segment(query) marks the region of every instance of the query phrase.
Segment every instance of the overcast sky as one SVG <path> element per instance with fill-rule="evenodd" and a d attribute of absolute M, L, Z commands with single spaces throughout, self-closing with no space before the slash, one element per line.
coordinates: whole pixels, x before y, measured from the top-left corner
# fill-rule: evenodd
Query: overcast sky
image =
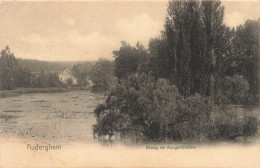
<path fill-rule="evenodd" d="M 138 40 L 146 46 L 150 38 L 158 36 L 163 28 L 164 20 L 166 15 L 167 1 L 150 1 L 120 2 L 116 1 L 104 2 L 24 2 L 9 2 L 3 1 L 0 6 L 0 50 L 4 49 L 7 44 L 18 59 L 22 58 L 55 61 L 81 61 L 96 60 L 101 57 L 109 59 L 113 59 L 112 51 L 120 48 L 120 41 L 124 40 L 134 45 Z M 226 1 L 222 3 L 225 7 L 225 23 L 231 27 L 244 23 L 246 19 L 257 19 L 260 15 L 260 1 L 257 0 L 248 2 L 230 2 Z"/>

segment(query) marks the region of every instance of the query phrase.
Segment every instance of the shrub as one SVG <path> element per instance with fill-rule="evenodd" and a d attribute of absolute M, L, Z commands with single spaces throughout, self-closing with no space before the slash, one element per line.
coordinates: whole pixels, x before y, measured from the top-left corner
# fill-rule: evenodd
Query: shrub
<path fill-rule="evenodd" d="M 214 118 L 215 136 L 214 138 L 219 139 L 234 139 L 237 137 L 242 135 L 243 123 L 243 117 L 239 115 L 236 111 L 231 109 L 227 109 L 226 107 L 222 107 L 217 110 L 216 110 Z"/>
<path fill-rule="evenodd" d="M 249 100 L 251 95 L 249 93 L 249 84 L 248 82 L 243 76 L 239 75 L 235 75 L 231 77 L 228 77 L 230 76 L 225 77 L 224 87 L 224 96 L 226 97 L 226 101 L 228 101 L 228 103 L 237 104 L 243 104 L 248 103 Z"/>
<path fill-rule="evenodd" d="M 252 136 L 256 135 L 257 132 L 258 122 L 257 118 L 254 116 L 246 116 L 242 114 L 238 113 L 239 112 L 235 109 L 231 109 L 223 106 L 215 112 L 214 126 L 215 132 L 215 138 L 218 139 L 227 139 L 225 140 L 232 139 L 236 139 L 237 137 L 244 136 Z"/>
<path fill-rule="evenodd" d="M 112 136 L 119 133 L 121 137 L 125 135 L 129 132 L 133 133 L 136 135 L 141 134 L 150 139 L 164 140 L 171 139 L 186 139 L 191 140 L 198 137 L 202 137 L 202 133 L 206 137 L 208 137 L 209 131 L 209 119 L 212 109 L 212 104 L 210 100 L 197 94 L 186 99 L 183 99 L 180 95 L 176 86 L 170 85 L 168 80 L 162 79 L 155 81 L 152 76 L 143 74 L 133 74 L 116 86 L 110 93 L 106 101 L 106 104 L 98 106 L 95 110 L 95 115 L 96 113 L 98 123 L 94 127 L 94 132 L 100 136 L 107 135 Z"/>
<path fill-rule="evenodd" d="M 258 124 L 257 119 L 256 117 L 248 116 L 245 121 L 245 124 L 243 126 L 243 134 L 246 136 L 252 136 L 256 135 L 257 131 Z"/>
<path fill-rule="evenodd" d="M 197 140 L 201 141 L 205 140 L 210 139 L 211 135 L 213 118 L 212 119 L 213 113 L 213 109 L 214 105 L 211 99 L 207 97 L 202 96 L 198 94 L 189 97 L 188 98 L 178 102 L 178 107 L 176 110 L 175 127 L 175 133 L 173 134 L 179 134 L 179 139 L 184 140 L 192 141 L 193 140 Z"/>
<path fill-rule="evenodd" d="M 164 79 L 155 80 L 151 75 L 143 74 L 133 74 L 122 80 L 117 85 L 110 93 L 104 105 L 99 105 L 94 112 L 97 118 L 97 124 L 93 126 L 94 133 L 100 137 L 108 136 L 110 138 L 114 136 L 118 136 L 121 138 L 134 134 L 137 140 L 141 138 L 143 139 L 165 141 L 171 140 L 180 141 L 205 141 L 217 139 L 232 139 L 242 135 L 255 135 L 257 128 L 257 119 L 249 117 L 245 119 L 235 111 L 229 110 L 225 106 L 215 105 L 211 98 L 197 94 L 184 98 L 180 95 L 176 86 L 170 85 L 168 80 Z"/>

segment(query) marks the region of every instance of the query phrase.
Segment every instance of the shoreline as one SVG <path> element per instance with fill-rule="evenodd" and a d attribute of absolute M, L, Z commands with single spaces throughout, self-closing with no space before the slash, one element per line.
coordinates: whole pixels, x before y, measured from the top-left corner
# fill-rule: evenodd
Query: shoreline
<path fill-rule="evenodd" d="M 21 95 L 25 94 L 36 93 L 52 93 L 65 92 L 69 92 L 74 89 L 68 88 L 59 88 L 61 87 L 57 88 L 51 87 L 49 88 L 17 88 L 13 90 L 0 90 L 0 98 L 12 97 Z"/>

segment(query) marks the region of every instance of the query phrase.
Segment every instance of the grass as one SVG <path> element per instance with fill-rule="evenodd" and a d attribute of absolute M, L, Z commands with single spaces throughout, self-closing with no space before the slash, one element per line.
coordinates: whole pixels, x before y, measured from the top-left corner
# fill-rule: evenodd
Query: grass
<path fill-rule="evenodd" d="M 0 98 L 2 98 L 16 96 L 23 94 L 38 93 L 53 93 L 62 92 L 66 92 L 70 91 L 70 89 L 64 88 L 17 88 L 13 90 L 0 90 Z"/>

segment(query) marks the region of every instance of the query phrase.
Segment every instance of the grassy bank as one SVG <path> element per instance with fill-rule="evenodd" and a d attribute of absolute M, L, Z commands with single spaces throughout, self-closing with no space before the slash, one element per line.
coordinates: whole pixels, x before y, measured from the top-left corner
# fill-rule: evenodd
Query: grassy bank
<path fill-rule="evenodd" d="M 21 95 L 21 94 L 38 93 L 53 93 L 62 92 L 66 92 L 70 91 L 70 89 L 64 88 L 17 88 L 13 90 L 0 90 L 0 98 L 15 96 Z"/>
<path fill-rule="evenodd" d="M 91 88 L 92 87 L 72 87 L 71 90 L 89 90 L 90 92 Z"/>

